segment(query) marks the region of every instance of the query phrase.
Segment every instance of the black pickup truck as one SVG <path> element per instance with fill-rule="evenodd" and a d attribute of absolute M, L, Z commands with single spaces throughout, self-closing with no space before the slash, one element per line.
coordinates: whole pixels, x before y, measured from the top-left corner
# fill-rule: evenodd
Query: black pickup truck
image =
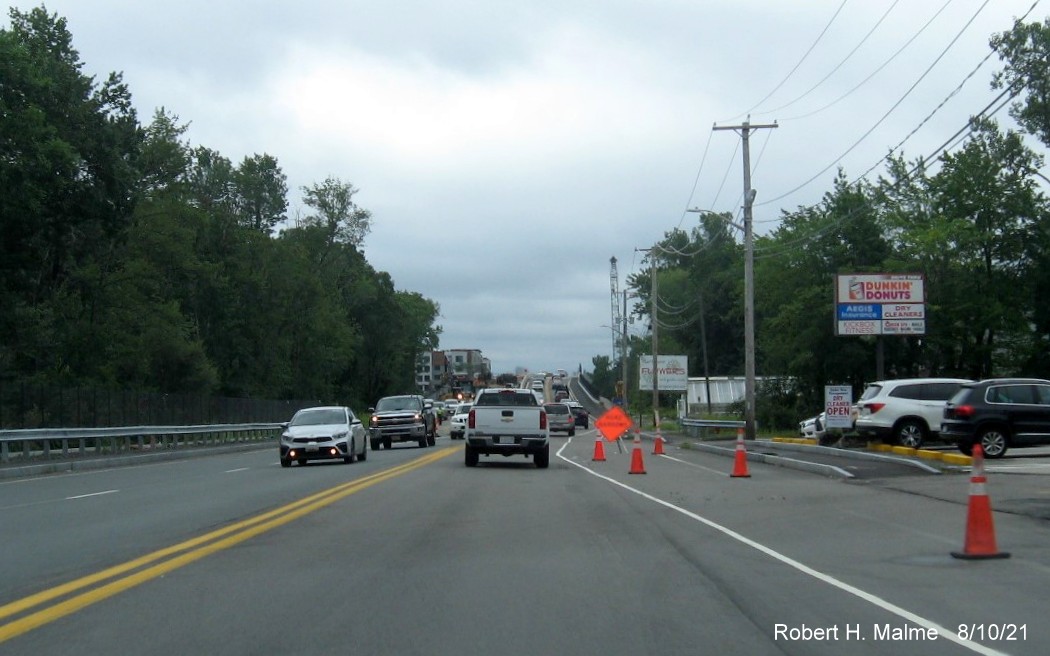
<path fill-rule="evenodd" d="M 379 450 L 380 446 L 389 450 L 394 442 L 417 442 L 420 448 L 436 445 L 436 416 L 433 410 L 432 402 L 419 395 L 401 395 L 381 398 L 374 407 L 368 409 L 371 414 L 369 425 L 370 446 L 372 450 Z"/>

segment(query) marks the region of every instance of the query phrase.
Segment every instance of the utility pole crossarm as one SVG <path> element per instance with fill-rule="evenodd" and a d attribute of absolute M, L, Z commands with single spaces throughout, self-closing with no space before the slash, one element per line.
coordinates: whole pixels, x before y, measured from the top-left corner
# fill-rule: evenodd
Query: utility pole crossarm
<path fill-rule="evenodd" d="M 725 130 L 730 130 L 739 131 L 763 129 L 769 129 L 778 128 L 779 126 L 776 122 L 769 124 L 750 124 L 747 120 L 743 124 L 728 126 L 713 126 L 712 131 Z"/>

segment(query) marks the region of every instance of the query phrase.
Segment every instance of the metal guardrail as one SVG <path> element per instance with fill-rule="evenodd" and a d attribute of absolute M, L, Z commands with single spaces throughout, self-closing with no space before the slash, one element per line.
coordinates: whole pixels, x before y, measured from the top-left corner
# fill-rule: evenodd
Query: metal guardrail
<path fill-rule="evenodd" d="M 693 437 L 703 437 L 707 435 L 712 428 L 716 433 L 724 429 L 740 429 L 745 427 L 745 422 L 741 420 L 721 420 L 681 418 L 679 421 L 684 431 L 688 432 Z"/>
<path fill-rule="evenodd" d="M 745 427 L 745 422 L 741 420 L 718 420 L 681 418 L 680 422 L 683 427 L 712 428 L 741 428 Z"/>
<path fill-rule="evenodd" d="M 27 461 L 37 458 L 52 459 L 59 453 L 61 458 L 111 455 L 121 453 L 250 442 L 273 439 L 282 426 L 278 423 L 248 423 L 187 426 L 136 426 L 101 428 L 59 428 L 0 430 L 0 463 L 8 463 L 17 458 Z M 12 444 L 21 447 L 13 450 Z"/>

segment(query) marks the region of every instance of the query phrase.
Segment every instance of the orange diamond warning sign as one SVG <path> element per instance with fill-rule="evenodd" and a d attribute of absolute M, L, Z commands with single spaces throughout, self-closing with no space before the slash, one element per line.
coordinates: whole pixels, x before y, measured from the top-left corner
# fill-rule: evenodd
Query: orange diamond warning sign
<path fill-rule="evenodd" d="M 620 406 L 614 406 L 596 419 L 595 426 L 607 441 L 614 441 L 620 438 L 632 425 L 632 421 L 628 415 L 624 412 Z"/>

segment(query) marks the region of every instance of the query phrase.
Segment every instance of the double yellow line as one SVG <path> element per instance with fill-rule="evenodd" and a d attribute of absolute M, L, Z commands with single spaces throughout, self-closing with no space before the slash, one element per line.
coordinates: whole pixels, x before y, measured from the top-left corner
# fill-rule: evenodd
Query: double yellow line
<path fill-rule="evenodd" d="M 133 560 L 37 593 L 0 607 L 0 621 L 116 577 L 121 577 L 0 626 L 0 643 L 61 618 L 212 554 L 228 548 L 316 511 L 359 491 L 430 464 L 460 450 L 456 447 L 449 447 L 387 470 L 345 483 L 252 518 L 154 552 Z"/>

